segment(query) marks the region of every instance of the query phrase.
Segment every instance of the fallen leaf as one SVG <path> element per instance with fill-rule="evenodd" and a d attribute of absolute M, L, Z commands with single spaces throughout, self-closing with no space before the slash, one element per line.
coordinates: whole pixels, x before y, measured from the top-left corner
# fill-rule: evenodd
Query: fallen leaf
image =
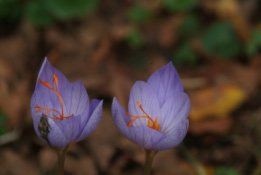
<path fill-rule="evenodd" d="M 233 123 L 232 119 L 228 117 L 223 117 L 225 118 L 212 118 L 204 120 L 192 122 L 190 124 L 189 131 L 194 134 L 197 135 L 199 135 L 205 133 L 209 133 L 222 135 L 227 133 L 229 132 L 231 128 Z"/>
<path fill-rule="evenodd" d="M 233 111 L 241 105 L 242 103 L 246 98 L 246 93 L 240 88 L 233 85 L 228 84 L 224 84 L 217 87 L 207 87 L 200 90 L 194 92 L 190 94 L 191 104 L 191 109 L 190 113 L 189 118 L 192 121 L 197 121 L 205 118 L 212 117 L 223 117 L 227 116 Z"/>

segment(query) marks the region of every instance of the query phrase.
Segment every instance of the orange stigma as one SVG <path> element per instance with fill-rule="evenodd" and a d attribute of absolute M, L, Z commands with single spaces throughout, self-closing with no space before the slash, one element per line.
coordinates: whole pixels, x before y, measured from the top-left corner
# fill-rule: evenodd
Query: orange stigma
<path fill-rule="evenodd" d="M 128 113 L 125 114 L 128 116 L 133 117 L 133 118 L 127 125 L 129 128 L 134 122 L 134 121 L 138 119 L 139 118 L 147 118 L 148 120 L 147 128 L 148 127 L 154 129 L 158 131 L 160 126 L 160 123 L 157 123 L 157 116 L 153 122 L 153 120 L 144 110 L 142 107 L 142 106 L 139 102 L 138 100 L 137 102 L 136 102 L 139 107 L 141 110 L 145 115 L 143 116 L 134 116 Z"/>
<path fill-rule="evenodd" d="M 54 92 L 55 92 L 59 99 L 61 104 L 61 113 L 55 109 L 49 108 L 40 107 L 39 105 L 35 105 L 35 109 L 38 109 L 34 112 L 38 113 L 37 112 L 45 111 L 46 110 L 45 114 L 46 116 L 49 112 L 53 111 L 57 113 L 57 115 L 55 114 L 52 115 L 54 116 L 49 118 L 53 119 L 60 120 L 60 121 L 64 119 L 68 119 L 73 116 L 75 115 L 73 114 L 69 115 L 71 116 L 66 116 L 66 118 L 63 114 L 63 101 L 61 95 L 59 91 L 58 84 L 58 77 L 54 72 L 53 74 L 53 78 L 52 87 L 49 83 L 45 81 L 42 81 L 39 77 L 38 82 L 42 84 Z M 55 87 L 56 85 L 56 89 Z"/>

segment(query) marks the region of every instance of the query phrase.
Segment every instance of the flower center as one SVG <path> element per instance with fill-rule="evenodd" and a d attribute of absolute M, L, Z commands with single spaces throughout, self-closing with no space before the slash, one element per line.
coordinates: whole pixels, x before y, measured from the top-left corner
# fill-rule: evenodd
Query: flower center
<path fill-rule="evenodd" d="M 40 106 L 36 104 L 35 107 L 35 109 L 38 109 L 34 112 L 38 113 L 36 112 L 46 111 L 45 114 L 46 116 L 49 112 L 53 111 L 57 113 L 58 115 L 58 116 L 55 114 L 54 113 L 52 117 L 49 118 L 53 119 L 60 120 L 60 121 L 64 119 L 68 119 L 73 116 L 75 115 L 73 114 L 69 115 L 71 116 L 66 116 L 66 118 L 63 114 L 63 101 L 61 95 L 59 91 L 58 84 L 58 77 L 54 72 L 53 74 L 53 78 L 52 87 L 48 82 L 44 81 L 42 81 L 39 77 L 38 82 L 42 84 L 48 88 L 52 91 L 55 92 L 55 93 L 58 97 L 61 104 L 61 113 L 55 109 L 51 108 L 47 108 L 41 107 Z M 56 85 L 56 89 L 55 87 Z"/>
<path fill-rule="evenodd" d="M 134 116 L 128 113 L 125 114 L 128 116 L 133 117 L 133 118 L 127 125 L 129 128 L 135 121 L 136 120 L 140 118 L 147 118 L 148 120 L 147 127 L 154 129 L 158 131 L 160 126 L 160 123 L 157 123 L 157 116 L 154 121 L 147 113 L 146 113 L 142 107 L 142 106 L 139 102 L 138 100 L 137 102 L 136 102 L 139 107 L 141 110 L 145 115 L 143 116 Z"/>

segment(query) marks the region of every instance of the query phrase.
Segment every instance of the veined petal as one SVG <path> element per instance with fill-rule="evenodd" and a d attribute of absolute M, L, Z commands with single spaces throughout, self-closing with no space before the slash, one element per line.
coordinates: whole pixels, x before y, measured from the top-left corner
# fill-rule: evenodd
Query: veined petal
<path fill-rule="evenodd" d="M 165 100 L 172 95 L 177 92 L 183 92 L 183 87 L 179 76 L 178 73 L 171 62 L 169 63 L 155 72 L 151 75 L 147 82 L 152 89 L 154 90 L 158 97 L 160 106 L 162 106 Z"/>
<path fill-rule="evenodd" d="M 155 150 L 163 150 L 175 147 L 183 140 L 187 132 L 189 122 L 187 118 L 189 113 L 190 103 L 188 96 L 184 91 L 178 73 L 171 62 L 154 73 L 153 74 L 146 83 L 142 81 L 137 81 L 133 86 L 131 90 L 128 107 L 128 114 L 124 110 L 115 98 L 114 98 L 112 106 L 112 113 L 115 124 L 122 134 L 126 136 L 130 140 L 142 147 L 146 149 Z"/>
<path fill-rule="evenodd" d="M 89 119 L 88 118 L 89 108 L 89 98 L 85 88 L 81 82 L 82 81 L 76 81 L 78 82 L 71 83 L 69 88 L 66 89 L 61 91 L 61 96 L 63 97 L 64 105 L 64 115 L 67 116 L 74 114 L 74 116 L 79 116 L 77 115 L 84 116 L 82 119 L 84 121 L 81 122 L 85 123 L 84 119 L 85 120 Z"/>
<path fill-rule="evenodd" d="M 70 83 L 69 82 L 65 76 L 58 70 L 51 65 L 47 59 L 46 57 L 40 69 L 37 79 L 36 87 L 40 86 L 45 88 L 47 88 L 43 86 L 38 82 L 39 78 L 43 81 L 45 81 L 49 83 L 51 86 L 53 83 L 53 74 L 56 74 L 59 79 L 58 78 L 59 84 L 59 89 L 61 88 L 68 87 Z"/>
<path fill-rule="evenodd" d="M 123 135 L 133 142 L 144 148 L 154 150 L 153 146 L 157 144 L 162 140 L 166 138 L 166 136 L 155 130 L 143 125 L 132 127 L 128 127 L 127 124 L 128 122 L 126 118 L 125 111 L 122 107 L 118 102 L 116 98 L 113 99 L 112 108 L 112 113 L 113 119 L 117 127 Z"/>
<path fill-rule="evenodd" d="M 43 141 L 47 143 L 47 141 L 42 138 L 38 130 L 38 125 L 40 121 L 40 118 L 42 114 L 40 113 L 35 113 L 35 109 L 34 108 L 36 101 L 36 96 L 34 93 L 33 96 L 32 96 L 30 105 L 31 113 L 33 120 L 33 125 L 36 133 L 39 138 Z"/>
<path fill-rule="evenodd" d="M 130 93 L 130 97 L 128 106 L 128 110 L 131 115 L 136 116 L 143 116 L 145 115 L 143 111 L 141 110 L 137 104 L 137 102 L 139 102 L 144 110 L 153 120 L 157 117 L 160 117 L 160 110 L 159 106 L 158 99 L 155 93 L 148 84 L 142 81 L 137 81 L 133 86 Z M 133 124 L 133 126 L 138 126 L 142 124 L 145 125 L 143 124 L 147 125 L 147 123 L 148 119 L 144 118 L 138 118 Z"/>
<path fill-rule="evenodd" d="M 154 150 L 158 150 L 153 146 L 156 145 L 162 141 L 162 140 L 166 139 L 166 136 L 155 130 L 143 125 L 135 127 L 133 127 L 129 128 L 130 132 L 129 131 L 129 135 L 127 138 L 140 146 L 146 149 Z"/>
<path fill-rule="evenodd" d="M 167 135 L 166 138 L 159 142 L 158 144 L 154 145 L 154 149 L 157 150 L 164 150 L 176 147 L 177 146 L 182 142 L 187 133 L 188 129 L 189 123 L 188 119 L 183 119 L 178 123 L 172 131 L 172 132 Z"/>
<path fill-rule="evenodd" d="M 181 120 L 186 119 L 188 116 L 190 108 L 190 102 L 189 98 L 187 94 L 183 92 L 179 93 L 176 93 L 169 97 L 163 105 L 161 109 L 161 113 L 162 117 L 159 118 L 159 122 L 161 123 L 160 130 L 160 131 L 166 135 L 171 132 L 175 127 L 175 126 L 179 124 Z"/>
<path fill-rule="evenodd" d="M 102 113 L 103 100 L 99 101 L 100 100 L 92 100 L 91 102 L 90 111 L 93 112 L 88 115 L 90 115 L 89 119 L 85 125 L 80 135 L 77 139 L 76 142 L 77 142 L 85 138 L 86 137 L 95 130 L 99 123 L 101 119 Z"/>
<path fill-rule="evenodd" d="M 48 122 L 50 126 L 50 131 L 48 135 L 49 144 L 53 147 L 63 149 L 67 146 L 68 142 L 66 139 L 62 130 L 60 130 L 60 127 L 56 125 L 55 121 L 49 118 L 48 117 Z"/>
<path fill-rule="evenodd" d="M 112 113 L 113 119 L 115 123 L 117 128 L 119 129 L 121 133 L 127 137 L 129 137 L 126 135 L 129 135 L 129 129 L 127 125 L 129 121 L 128 116 L 124 115 L 127 113 L 125 111 L 119 103 L 117 99 L 114 96 L 112 104 Z"/>
<path fill-rule="evenodd" d="M 80 132 L 81 117 L 77 116 L 62 120 L 63 121 L 56 120 L 49 118 L 55 115 L 58 116 L 58 112 L 51 111 L 47 113 L 47 117 L 50 127 L 48 137 L 49 144 L 54 147 L 61 148 L 61 149 L 66 147 L 66 145 L 67 145 L 73 141 L 79 136 Z M 36 88 L 31 100 L 31 113 L 33 118 L 35 130 L 38 136 L 39 137 L 46 142 L 40 135 L 38 129 L 39 122 L 42 114 L 45 114 L 46 111 L 39 112 L 35 112 L 38 110 L 34 107 L 37 105 L 46 108 L 50 108 L 55 109 L 59 112 L 61 113 L 61 104 L 59 99 L 55 93 L 47 88 L 46 87 L 42 89 L 38 86 Z M 61 93 L 62 99 L 65 95 L 64 94 L 72 93 L 72 91 L 69 92 L 69 87 L 64 91 L 60 91 Z M 67 104 L 69 100 L 64 100 L 63 98 L 64 104 Z M 66 108 L 63 113 L 68 113 Z M 88 115 L 88 110 L 86 113 L 86 118 Z M 72 101 L 72 97 L 70 97 L 71 99 Z"/>
<path fill-rule="evenodd" d="M 31 106 L 31 112 L 33 120 L 33 125 L 36 133 L 39 138 L 43 141 L 47 143 L 47 140 L 43 139 L 39 132 L 38 127 L 41 117 L 44 113 L 44 112 L 35 113 L 35 104 L 39 101 L 43 102 L 41 104 L 41 105 L 45 105 L 50 104 L 46 99 L 49 97 L 42 93 L 40 93 L 36 90 L 33 95 L 31 101 L 30 108 Z M 47 137 L 48 139 L 49 144 L 54 147 L 61 148 L 65 148 L 66 146 L 66 141 L 65 137 L 63 133 L 53 120 L 48 117 L 47 116 L 47 120 L 49 124 L 50 125 L 49 130 L 50 131 Z M 51 111 L 50 113 L 52 113 Z"/>
<path fill-rule="evenodd" d="M 41 107 L 47 108 L 51 108 L 55 109 L 60 112 L 61 110 L 61 105 L 59 99 L 54 92 L 46 90 L 48 88 L 42 90 L 37 87 L 34 92 L 31 99 L 31 114 L 33 118 L 33 120 L 40 118 L 40 117 L 43 113 L 44 115 L 46 111 L 36 112 L 39 109 L 35 108 L 36 106 L 37 105 Z M 54 114 L 57 115 L 57 113 L 53 111 L 50 111 L 48 114 L 48 116 L 53 116 Z"/>
<path fill-rule="evenodd" d="M 36 87 L 31 100 L 31 111 L 35 130 L 40 139 L 48 143 L 52 146 L 58 148 L 63 149 L 71 143 L 79 141 L 91 133 L 97 126 L 101 117 L 102 102 L 94 101 L 89 106 L 89 99 L 86 90 L 81 82 L 70 83 L 63 74 L 51 65 L 45 57 L 45 59 L 38 74 Z"/>
<path fill-rule="evenodd" d="M 63 103 L 68 106 L 68 101 L 63 99 L 64 97 L 62 96 L 70 96 L 71 91 L 71 87 L 69 82 L 63 74 L 58 70 L 52 66 L 46 58 L 45 58 L 38 75 L 37 81 L 34 94 L 37 94 L 37 96 L 41 96 L 44 100 L 37 98 L 36 104 L 35 105 L 46 108 L 52 108 L 60 112 L 61 114 L 62 110 L 61 102 L 57 94 L 52 90 L 41 83 L 39 81 L 45 82 L 55 89 L 55 90 L 60 92 L 62 97 Z M 57 88 L 56 83 L 54 80 L 54 75 L 57 76 L 58 87 Z M 64 113 L 68 113 L 68 109 L 64 107 Z M 48 114 L 53 115 L 52 111 Z M 54 113 L 56 116 L 57 114 L 58 113 Z M 70 115 L 72 115 L 71 114 L 67 114 Z M 71 97 L 67 98 L 68 99 Z"/>
<path fill-rule="evenodd" d="M 60 130 L 63 134 L 66 140 L 66 145 L 68 145 L 73 142 L 75 142 L 81 133 L 82 131 L 82 126 L 81 128 L 82 122 L 81 116 L 73 116 L 68 119 L 65 119 L 61 121 L 57 120 L 55 120 L 49 119 L 53 122 L 58 126 Z"/>
<path fill-rule="evenodd" d="M 89 110 L 89 116 L 91 116 L 92 115 L 94 111 L 101 102 L 102 102 L 101 107 L 103 103 L 103 100 L 101 100 L 93 99 L 91 102 Z"/>

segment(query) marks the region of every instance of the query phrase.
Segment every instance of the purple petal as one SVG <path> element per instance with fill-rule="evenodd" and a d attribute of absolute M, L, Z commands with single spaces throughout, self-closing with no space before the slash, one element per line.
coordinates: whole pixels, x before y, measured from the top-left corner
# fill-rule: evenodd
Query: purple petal
<path fill-rule="evenodd" d="M 136 116 L 143 116 L 145 115 L 142 111 L 137 104 L 137 100 L 142 106 L 142 107 L 147 114 L 154 120 L 156 116 L 160 116 L 160 110 L 159 106 L 158 99 L 154 92 L 148 84 L 142 81 L 136 81 L 131 90 L 129 102 L 128 106 L 128 110 L 131 115 Z M 142 124 L 145 125 L 147 125 L 148 119 L 144 118 L 142 118 L 135 120 L 135 122 L 131 125 L 134 126 L 138 126 Z"/>
<path fill-rule="evenodd" d="M 59 89 L 64 89 L 62 88 L 67 87 L 69 86 L 69 82 L 63 74 L 58 70 L 51 65 L 47 59 L 46 57 L 40 69 L 37 79 L 36 87 L 39 86 L 46 88 L 46 87 L 42 85 L 42 84 L 38 82 L 39 78 L 43 81 L 45 81 L 49 83 L 51 86 L 53 83 L 53 74 L 56 74 L 58 78 L 59 84 Z"/>
<path fill-rule="evenodd" d="M 183 93 L 177 93 L 173 95 L 164 103 L 162 107 L 161 112 L 162 117 L 159 117 L 160 127 L 160 131 L 166 135 L 171 132 L 180 121 L 188 117 L 189 112 L 190 108 L 190 101 L 188 96 L 186 93 L 182 92 Z"/>
<path fill-rule="evenodd" d="M 47 137 L 49 142 L 51 146 L 59 148 L 65 148 L 66 146 L 66 140 L 63 134 L 63 133 L 57 125 L 49 118 L 47 118 L 47 120 L 49 124 L 50 125 L 49 130 L 50 131 Z M 41 115 L 45 112 L 40 112 L 36 113 L 35 110 L 35 105 L 39 99 L 37 98 L 43 99 L 43 101 L 45 101 L 44 98 L 47 98 L 41 93 L 37 93 L 39 92 L 35 91 L 32 97 L 30 106 L 31 108 L 31 112 L 33 121 L 33 125 L 36 133 L 39 138 L 43 141 L 47 143 L 47 141 L 41 137 L 41 136 L 38 130 L 38 126 L 40 121 Z"/>
<path fill-rule="evenodd" d="M 81 133 L 83 128 L 81 127 L 82 123 L 82 117 L 80 116 L 73 116 L 68 119 L 64 119 L 61 121 L 57 120 L 53 120 L 60 129 L 65 137 L 67 145 L 71 143 L 71 142 L 75 142 Z"/>
<path fill-rule="evenodd" d="M 54 115 L 53 114 L 57 115 L 57 113 L 55 112 L 49 112 L 47 116 L 48 116 L 48 121 L 50 125 L 50 132 L 48 136 L 50 144 L 54 147 L 63 148 L 69 143 L 75 140 L 79 135 L 80 129 L 80 125 L 82 122 L 81 117 L 77 116 L 78 117 L 72 117 L 69 119 L 64 119 L 61 121 L 55 120 L 49 118 Z M 31 112 L 33 120 L 34 127 L 37 135 L 43 140 L 41 137 L 37 128 L 40 120 L 41 115 L 45 113 L 47 111 L 44 111 L 36 113 L 34 108 L 36 104 L 42 107 L 43 107 L 58 109 L 61 107 L 55 107 L 55 102 L 49 100 L 53 98 L 52 97 L 36 90 L 33 95 L 31 101 Z M 57 98 L 56 105 L 58 104 L 60 105 L 60 102 Z M 87 111 L 86 113 L 86 117 L 88 115 Z M 62 138 L 57 138 L 60 137 Z"/>
<path fill-rule="evenodd" d="M 72 114 L 74 114 L 74 116 L 78 116 L 79 115 L 84 116 L 82 122 L 85 123 L 86 117 L 88 120 L 89 104 L 89 98 L 85 88 L 81 82 L 80 81 L 76 81 L 78 82 L 71 83 L 69 88 L 60 91 L 61 95 L 63 99 L 64 105 L 64 114 L 65 116 L 69 116 Z"/>
<path fill-rule="evenodd" d="M 165 100 L 172 95 L 177 92 L 183 92 L 183 87 L 179 76 L 177 72 L 172 63 L 171 61 L 170 63 L 169 63 L 155 72 L 151 75 L 147 82 L 150 86 L 154 90 L 158 97 L 160 106 L 162 106 Z"/>
<path fill-rule="evenodd" d="M 113 98 L 112 107 L 112 116 L 117 128 L 119 129 L 121 133 L 127 137 L 128 134 L 129 136 L 129 129 L 127 125 L 129 121 L 129 116 L 124 115 L 127 113 L 125 111 L 119 103 L 115 97 Z"/>
<path fill-rule="evenodd" d="M 116 98 L 113 99 L 112 108 L 112 113 L 113 119 L 117 127 L 123 135 L 133 142 L 144 148 L 154 150 L 154 145 L 158 144 L 160 141 L 166 138 L 166 136 L 155 130 L 143 125 L 129 127 L 128 128 L 126 118 L 129 117 L 125 115 L 125 111 L 124 110 L 118 102 Z"/>
<path fill-rule="evenodd" d="M 38 136 L 42 139 L 38 130 L 38 124 L 40 120 L 40 117 L 42 114 L 47 112 L 47 109 L 40 112 L 35 112 L 37 109 L 34 107 L 37 105 L 43 108 L 55 109 L 57 111 L 49 111 L 47 115 L 48 119 L 50 123 L 50 131 L 48 135 L 49 143 L 54 147 L 63 148 L 70 143 L 76 141 L 82 132 L 86 124 L 89 119 L 89 100 L 88 95 L 83 85 L 80 81 L 70 84 L 64 75 L 50 64 L 47 59 L 45 59 L 41 68 L 38 75 L 38 79 L 42 79 L 40 80 L 46 82 L 59 93 L 60 93 L 62 101 L 61 103 L 58 95 L 52 90 L 41 83 L 37 82 L 35 90 L 31 100 L 31 111 L 34 123 L 34 127 Z M 70 115 L 74 114 L 74 116 L 67 119 L 60 120 L 51 119 L 55 114 L 58 118 L 63 112 L 63 117 L 72 116 Z M 56 74 L 58 82 L 58 87 L 55 83 L 53 74 Z M 61 110 L 63 105 L 63 111 Z"/>
<path fill-rule="evenodd" d="M 188 128 L 189 124 L 189 123 L 188 119 L 184 119 L 179 122 L 172 131 L 172 132 L 168 134 L 166 138 L 161 141 L 157 144 L 152 147 L 156 150 L 164 150 L 176 147 L 177 146 L 182 142 L 187 133 Z"/>
<path fill-rule="evenodd" d="M 93 99 L 91 102 L 89 113 L 90 117 L 94 111 L 97 107 L 98 105 L 101 101 L 102 100 Z"/>
<path fill-rule="evenodd" d="M 41 107 L 47 108 L 51 108 L 57 110 L 61 115 L 62 111 L 61 102 L 58 96 L 55 92 L 38 81 L 40 79 L 45 82 L 46 82 L 55 89 L 57 90 L 56 83 L 55 83 L 53 78 L 53 74 L 56 74 L 58 78 L 58 88 L 63 100 L 63 105 L 69 106 L 67 100 L 63 99 L 67 97 L 65 96 L 72 96 L 68 94 L 72 93 L 71 92 L 71 88 L 70 84 L 64 75 L 50 64 L 47 59 L 45 59 L 38 75 L 38 77 L 36 85 L 34 94 L 36 94 L 36 101 L 35 105 L 39 105 Z M 64 107 L 64 116 L 66 116 L 70 115 L 68 109 Z M 53 116 L 54 113 L 57 117 L 59 114 L 55 112 L 51 112 L 47 115 L 52 116 Z M 69 99 L 71 98 L 66 98 Z"/>
<path fill-rule="evenodd" d="M 92 133 L 97 127 L 101 119 L 102 113 L 103 100 L 100 101 L 96 100 L 92 100 L 90 110 L 93 111 L 93 112 L 89 114 L 90 116 L 90 117 L 80 135 L 77 139 L 76 142 L 77 142 L 83 139 Z"/>
<path fill-rule="evenodd" d="M 31 111 L 32 115 L 34 114 L 37 109 L 34 107 L 37 105 L 43 108 L 51 108 L 57 110 L 60 114 L 61 112 L 61 105 L 60 101 L 58 97 L 54 92 L 47 88 L 42 89 L 38 87 L 37 86 L 33 94 L 31 102 Z M 53 116 L 54 114 L 57 116 L 59 116 L 60 115 L 56 112 L 52 111 L 48 113 L 48 116 Z M 47 111 L 45 110 L 41 112 L 39 113 L 44 113 Z"/>
<path fill-rule="evenodd" d="M 61 131 L 59 126 L 57 126 L 54 120 L 49 118 L 48 117 L 48 122 L 50 126 L 50 131 L 48 135 L 49 144 L 53 147 L 63 149 L 67 146 L 68 142 L 65 137 L 63 131 Z"/>
<path fill-rule="evenodd" d="M 127 138 L 140 146 L 146 149 L 154 150 L 158 150 L 154 148 L 154 145 L 156 145 L 160 142 L 166 138 L 167 137 L 156 130 L 143 125 L 142 126 L 130 127 L 129 129 L 130 131 L 128 136 L 126 136 Z"/>
<path fill-rule="evenodd" d="M 52 108 L 58 110 L 59 113 L 61 110 L 61 105 L 59 99 L 55 93 L 49 93 L 49 91 L 45 90 L 39 90 L 39 88 L 37 87 L 34 92 L 31 99 L 31 110 L 32 118 L 33 120 L 37 119 L 38 120 L 41 115 L 47 111 L 45 110 L 40 112 L 36 112 L 37 109 L 34 107 L 37 105 L 41 107 L 48 108 Z M 57 112 L 52 111 L 48 113 L 48 116 L 53 116 L 54 114 L 58 116 Z M 38 125 L 38 122 L 37 123 Z"/>
<path fill-rule="evenodd" d="M 45 140 L 41 137 L 39 132 L 38 129 L 38 125 L 40 121 L 40 116 L 41 118 L 42 113 L 35 113 L 35 109 L 34 106 L 35 108 L 36 99 L 36 95 L 34 94 L 31 99 L 31 103 L 30 105 L 32 118 L 33 120 L 33 125 L 36 133 L 39 138 L 43 141 L 47 143 L 46 140 Z"/>

